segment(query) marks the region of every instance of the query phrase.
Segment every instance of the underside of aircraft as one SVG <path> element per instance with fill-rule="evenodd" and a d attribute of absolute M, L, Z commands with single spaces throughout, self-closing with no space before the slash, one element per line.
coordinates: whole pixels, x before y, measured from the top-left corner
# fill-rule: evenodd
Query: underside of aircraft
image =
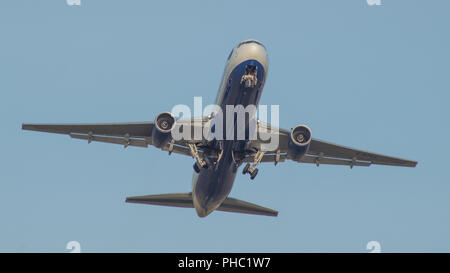
<path fill-rule="evenodd" d="M 417 162 L 368 152 L 334 144 L 313 138 L 309 139 L 309 146 L 305 153 L 300 155 L 292 152 L 293 139 L 296 139 L 295 130 L 291 131 L 280 129 L 279 134 L 280 140 L 279 149 L 272 151 L 265 151 L 261 158 L 254 158 L 259 152 L 250 145 L 257 145 L 257 143 L 250 144 L 242 163 L 249 163 L 251 167 L 263 162 L 270 162 L 275 164 L 289 160 L 300 163 L 314 164 L 318 166 L 323 165 L 344 165 L 349 167 L 360 166 L 367 167 L 372 164 L 411 167 L 415 167 Z M 154 143 L 153 137 L 159 130 L 154 126 L 158 119 L 154 122 L 134 123 L 88 124 L 23 124 L 22 129 L 29 130 L 63 134 L 67 134 L 72 138 L 85 140 L 89 142 L 100 142 L 116 144 L 126 147 L 131 146 L 145 148 Z M 200 158 L 205 158 L 207 152 L 209 160 L 217 160 L 219 151 L 204 147 L 207 151 L 202 147 L 202 141 L 189 143 L 189 141 L 173 141 L 168 137 L 163 141 L 156 141 L 158 148 L 170 154 L 174 153 Z M 126 202 L 167 206 L 193 208 L 192 192 L 187 193 L 138 196 L 126 198 Z M 228 197 L 216 210 L 223 211 L 272 216 L 277 216 L 277 211 Z M 196 145 L 198 152 L 196 156 L 191 152 L 189 145 Z M 178 122 L 195 126 L 193 120 L 181 120 Z M 202 118 L 202 124 L 208 123 L 208 118 Z M 260 123 L 258 125 L 268 127 L 268 125 Z"/>
<path fill-rule="evenodd" d="M 204 136 L 179 139 L 173 137 L 173 128 L 180 128 L 194 132 L 207 128 L 211 129 L 216 117 L 214 114 L 203 117 L 185 118 L 176 119 L 169 111 L 158 114 L 153 122 L 111 123 L 103 124 L 23 124 L 21 129 L 68 135 L 72 138 L 85 140 L 89 143 L 98 142 L 145 148 L 150 145 L 167 152 L 189 156 L 195 158 L 193 187 L 192 192 L 128 197 L 125 202 L 133 203 L 180 207 L 195 208 L 198 216 L 205 217 L 213 210 L 271 216 L 278 216 L 277 211 L 229 197 L 238 169 L 243 164 L 243 173 L 254 179 L 258 173 L 256 166 L 263 162 L 270 162 L 276 164 L 289 160 L 300 163 L 314 164 L 318 166 L 325 164 L 334 165 L 343 165 L 352 168 L 356 166 L 384 165 L 410 167 L 415 167 L 418 162 L 354 149 L 313 138 L 308 126 L 298 125 L 289 130 L 278 128 L 257 119 L 255 129 L 259 137 L 251 139 L 236 140 L 209 139 Z M 256 40 L 245 40 L 233 49 L 228 58 L 222 82 L 220 86 L 216 103 L 222 109 L 230 105 L 258 105 L 268 70 L 267 54 L 264 46 Z M 267 139 L 277 139 L 277 146 L 266 145 Z M 249 123 L 244 123 L 247 129 Z"/>

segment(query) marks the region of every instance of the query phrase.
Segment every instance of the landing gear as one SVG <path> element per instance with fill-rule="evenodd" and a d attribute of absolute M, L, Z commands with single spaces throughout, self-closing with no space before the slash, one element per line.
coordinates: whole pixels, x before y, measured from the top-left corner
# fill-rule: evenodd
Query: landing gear
<path fill-rule="evenodd" d="M 206 161 L 201 158 L 200 157 L 198 150 L 196 145 L 192 144 L 188 144 L 192 157 L 196 159 L 196 161 L 195 165 L 199 165 L 197 167 L 209 168 L 208 167 L 208 165 Z M 194 166 L 194 170 L 196 170 L 195 168 Z"/>
<path fill-rule="evenodd" d="M 256 176 L 258 173 L 258 168 L 253 169 L 255 170 L 250 174 L 250 179 L 253 180 Z"/>
<path fill-rule="evenodd" d="M 256 86 L 257 84 L 257 67 L 252 65 L 247 65 L 245 73 L 242 77 L 240 83 L 245 85 L 244 86 L 247 88 L 252 88 Z"/>
<path fill-rule="evenodd" d="M 244 167 L 243 172 L 241 173 L 245 174 L 249 173 L 250 175 L 251 180 L 253 180 L 256 176 L 258 173 L 258 168 L 250 168 L 250 164 L 248 162 Z"/>
<path fill-rule="evenodd" d="M 223 144 L 221 140 L 219 143 L 219 148 L 220 152 L 219 152 L 217 160 L 214 163 L 216 171 L 217 169 L 219 165 L 220 164 L 218 164 L 221 158 L 222 158 L 223 152 Z"/>
<path fill-rule="evenodd" d="M 247 162 L 243 169 L 242 173 L 245 175 L 247 173 L 250 166 L 249 162 L 248 164 Z"/>
<path fill-rule="evenodd" d="M 243 173 L 244 174 L 249 173 L 250 175 L 251 180 L 252 180 L 257 176 L 258 172 L 258 168 L 255 167 L 261 162 L 261 161 L 264 155 L 264 152 L 260 151 L 259 151 L 255 154 L 254 159 L 254 161 L 251 167 L 249 162 L 244 166 Z"/>
<path fill-rule="evenodd" d="M 199 168 L 197 163 L 194 163 L 193 166 L 193 168 L 196 173 L 200 173 L 200 168 Z"/>

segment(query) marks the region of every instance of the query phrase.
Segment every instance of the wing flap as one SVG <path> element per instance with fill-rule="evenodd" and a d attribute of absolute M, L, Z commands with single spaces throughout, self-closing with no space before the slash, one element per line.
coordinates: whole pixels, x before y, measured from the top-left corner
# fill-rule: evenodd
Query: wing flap
<path fill-rule="evenodd" d="M 319 166 L 320 164 L 339 165 L 345 165 L 353 167 L 354 166 L 369 166 L 372 164 L 369 162 L 357 160 L 353 160 L 334 158 L 323 157 L 315 156 L 305 155 L 297 162 L 306 163 L 311 163 L 315 164 Z"/>
<path fill-rule="evenodd" d="M 286 154 L 280 154 L 280 156 L 278 160 L 277 159 L 277 155 L 273 153 L 267 153 L 265 154 L 264 154 L 261 160 L 261 162 L 275 162 L 275 161 L 279 162 L 283 162 L 285 161 L 287 157 Z M 254 162 L 254 155 L 251 155 L 246 157 L 241 161 L 246 162 L 250 162 L 250 163 Z"/>
<path fill-rule="evenodd" d="M 78 134 L 70 133 L 70 137 L 72 138 L 85 140 L 92 141 L 107 143 L 118 144 L 126 146 L 131 146 L 147 148 L 148 144 L 146 140 L 142 139 L 133 139 L 131 138 L 129 139 L 117 137 L 100 136 L 94 135 L 93 136 L 82 134 Z"/>

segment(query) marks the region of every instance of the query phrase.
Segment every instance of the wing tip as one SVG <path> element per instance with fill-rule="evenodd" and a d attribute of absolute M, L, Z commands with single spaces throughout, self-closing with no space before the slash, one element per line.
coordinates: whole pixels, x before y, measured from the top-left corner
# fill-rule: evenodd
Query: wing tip
<path fill-rule="evenodd" d="M 396 165 L 398 166 L 411 167 L 413 168 L 417 166 L 418 162 L 416 161 L 404 160 L 403 164 L 401 165 Z"/>
<path fill-rule="evenodd" d="M 382 162 L 372 161 L 371 164 L 380 165 L 391 166 L 404 167 L 408 167 L 412 168 L 416 167 L 418 163 L 417 161 L 413 161 L 403 160 L 403 162 L 397 162 L 393 163 L 389 162 Z"/>
<path fill-rule="evenodd" d="M 38 126 L 38 124 L 30 124 L 22 123 L 21 129 L 24 130 L 37 131 L 41 131 Z"/>

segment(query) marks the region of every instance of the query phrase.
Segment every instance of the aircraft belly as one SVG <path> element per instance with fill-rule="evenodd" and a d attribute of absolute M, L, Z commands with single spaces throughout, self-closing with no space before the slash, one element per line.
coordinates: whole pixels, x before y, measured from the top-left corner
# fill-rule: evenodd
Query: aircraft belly
<path fill-rule="evenodd" d="M 231 191 L 237 172 L 237 167 L 234 162 L 232 154 L 236 141 L 240 142 L 243 140 L 223 140 L 223 147 L 224 151 L 222 157 L 217 166 L 213 165 L 205 169 L 201 169 L 199 174 L 194 175 L 193 184 L 193 202 L 199 216 L 206 216 L 221 205 L 228 196 Z M 224 117 L 226 121 L 226 105 L 241 105 L 245 107 L 251 104 L 257 106 L 264 86 L 265 78 L 265 70 L 261 63 L 255 60 L 248 60 L 237 65 L 225 80 L 226 82 L 221 98 L 217 103 L 223 109 Z M 247 73 L 246 70 L 249 65 L 255 67 L 257 71 L 254 81 L 255 85 L 246 85 L 243 81 L 243 76 Z"/>
<path fill-rule="evenodd" d="M 233 145 L 232 140 L 223 144 L 225 149 L 222 159 L 219 161 L 218 166 L 211 166 L 206 169 L 202 169 L 198 175 L 194 177 L 193 190 L 193 198 L 195 207 L 201 208 L 209 213 L 218 207 L 228 196 L 231 191 L 237 173 L 237 169 L 234 164 L 231 154 L 231 149 Z"/>

